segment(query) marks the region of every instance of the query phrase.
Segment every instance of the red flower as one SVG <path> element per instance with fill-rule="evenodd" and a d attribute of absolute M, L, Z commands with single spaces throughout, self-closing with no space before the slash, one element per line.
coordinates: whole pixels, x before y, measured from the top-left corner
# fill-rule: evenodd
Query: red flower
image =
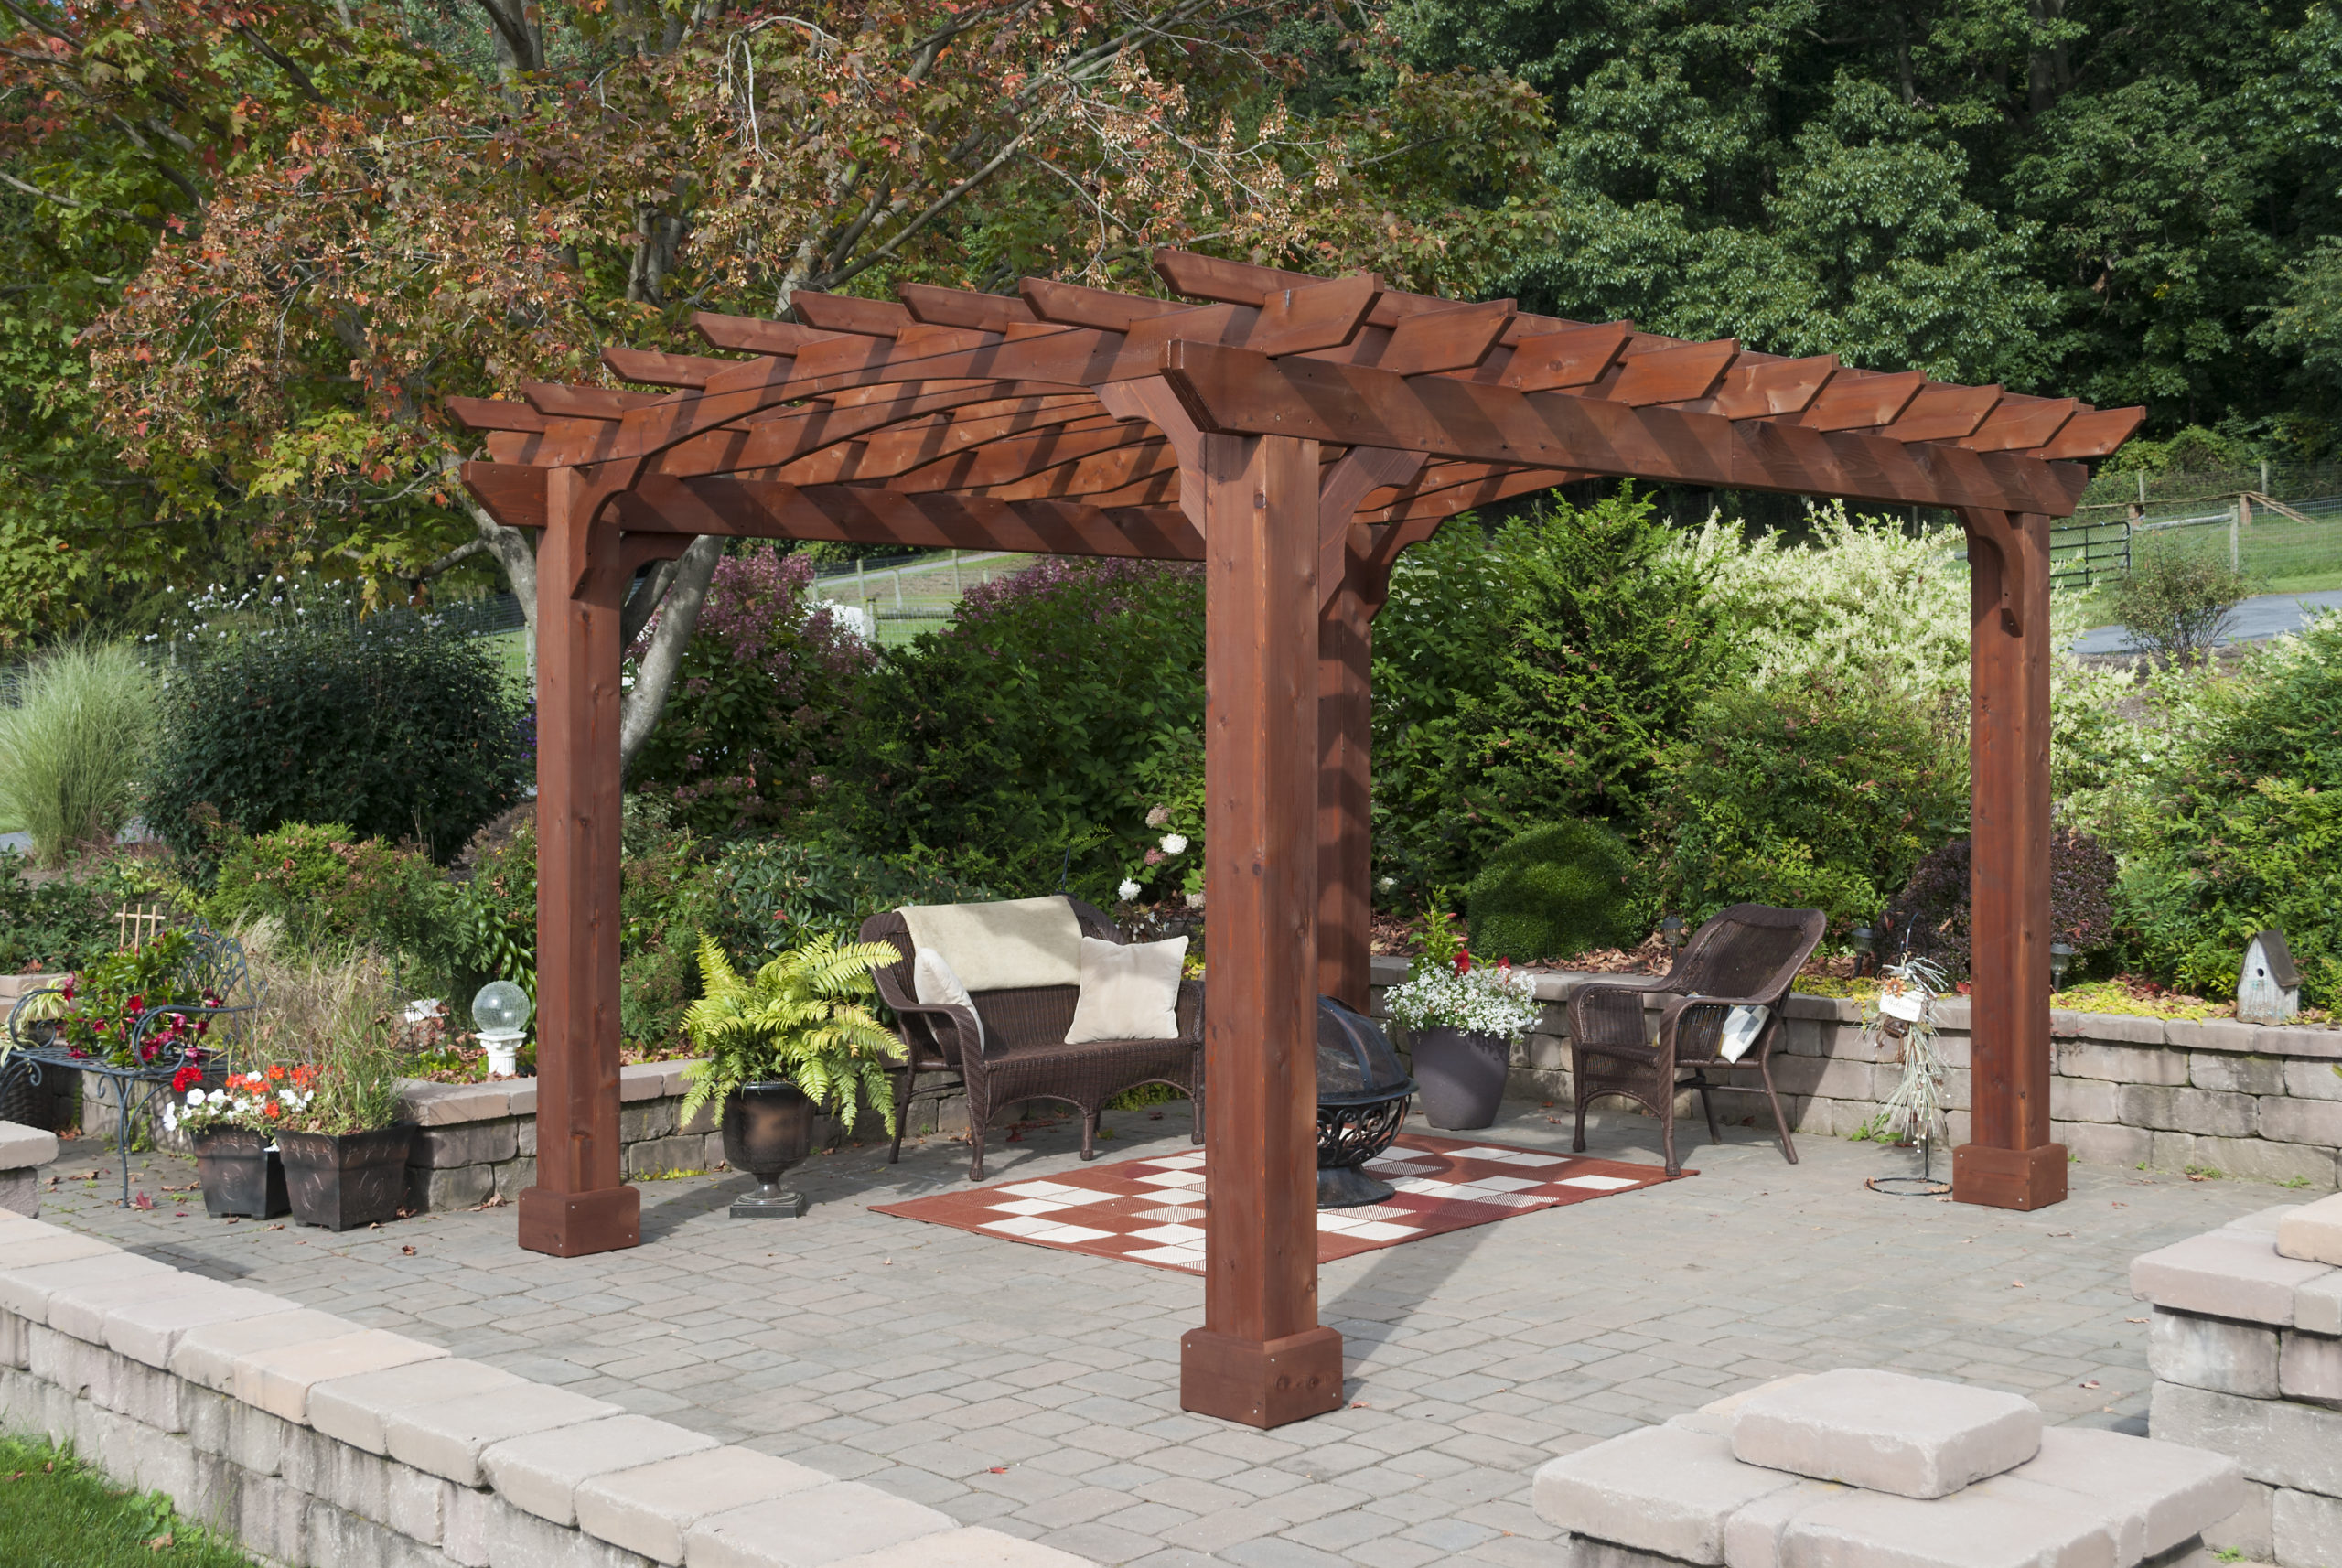
<path fill-rule="evenodd" d="M 1472 966 L 1471 956 L 1467 950 L 1459 950 L 1454 961 L 1454 972 L 1459 975 L 1467 973 Z"/>
<path fill-rule="evenodd" d="M 125 1015 L 134 1015 L 143 1011 L 144 1002 L 143 993 L 129 997 L 125 1004 Z"/>
<path fill-rule="evenodd" d="M 70 1002 L 75 999 L 78 982 L 78 976 L 69 976 L 61 991 L 61 996 L 63 1000 Z"/>
<path fill-rule="evenodd" d="M 174 1092 L 183 1093 L 191 1086 L 200 1080 L 201 1073 L 199 1068 L 190 1064 L 182 1066 L 174 1075 L 171 1082 Z"/>

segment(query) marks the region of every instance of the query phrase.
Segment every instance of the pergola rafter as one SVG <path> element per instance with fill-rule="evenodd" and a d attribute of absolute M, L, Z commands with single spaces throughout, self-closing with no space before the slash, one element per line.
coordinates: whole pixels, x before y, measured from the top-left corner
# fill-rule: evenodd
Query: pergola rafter
<path fill-rule="evenodd" d="M 521 1245 L 566 1256 L 635 1243 L 638 1205 L 618 1172 L 618 621 L 631 575 L 700 535 L 808 539 L 1202 562 L 1208 587 L 1208 1072 L 1214 1084 L 1206 1322 L 1182 1347 L 1187 1407 L 1266 1426 L 1332 1407 L 1341 1396 L 1339 1336 L 1315 1322 L 1314 995 L 1365 1004 L 1368 975 L 1370 628 L 1399 553 L 1463 510 L 1595 476 L 1954 509 L 1973 542 L 1976 1047 L 1972 1142 L 1956 1153 L 1958 1197 L 2027 1208 L 2064 1196 L 2064 1154 L 2048 1141 L 2047 526 L 2073 510 L 2087 475 L 2073 460 L 2107 456 L 2137 427 L 2142 413 L 1748 351 L 1733 339 L 1702 342 L 1391 290 L 1370 274 L 1327 279 L 1169 251 L 1155 259 L 1173 300 L 1027 278 L 1014 296 L 906 285 L 896 302 L 800 293 L 793 323 L 703 314 L 694 323 L 714 355 L 608 350 L 609 371 L 654 392 L 532 384 L 521 403 L 454 399 L 456 415 L 486 434 L 487 458 L 465 466 L 467 486 L 504 523 L 540 532 L 540 1169 L 520 1208 Z"/>

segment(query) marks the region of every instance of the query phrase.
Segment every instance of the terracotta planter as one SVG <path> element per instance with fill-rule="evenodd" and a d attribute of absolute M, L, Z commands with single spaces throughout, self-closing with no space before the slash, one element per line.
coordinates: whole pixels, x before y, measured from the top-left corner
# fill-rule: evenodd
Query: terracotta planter
<path fill-rule="evenodd" d="M 736 1218 L 793 1218 L 804 1215 L 809 1202 L 801 1193 L 777 1188 L 776 1177 L 805 1157 L 811 1146 L 814 1104 L 792 1083 L 784 1080 L 745 1084 L 725 1101 L 720 1123 L 726 1159 L 734 1168 L 750 1173 L 759 1181 L 758 1191 L 730 1205 L 730 1216 Z"/>
<path fill-rule="evenodd" d="M 414 1127 L 403 1123 L 371 1131 L 339 1135 L 287 1132 L 278 1136 L 291 1212 L 296 1221 L 338 1231 L 395 1219 L 405 1192 L 407 1160 Z"/>
<path fill-rule="evenodd" d="M 1504 1036 L 1445 1027 L 1433 1027 L 1411 1031 L 1413 1072 L 1420 1090 L 1426 1121 L 1434 1128 L 1456 1130 L 1479 1129 L 1493 1124 L 1499 1111 L 1509 1068 L 1509 1045 Z"/>
<path fill-rule="evenodd" d="M 189 1139 L 209 1216 L 270 1219 L 288 1213 L 290 1206 L 285 1172 L 279 1152 L 267 1146 L 263 1134 L 252 1130 L 226 1128 L 192 1133 Z"/>

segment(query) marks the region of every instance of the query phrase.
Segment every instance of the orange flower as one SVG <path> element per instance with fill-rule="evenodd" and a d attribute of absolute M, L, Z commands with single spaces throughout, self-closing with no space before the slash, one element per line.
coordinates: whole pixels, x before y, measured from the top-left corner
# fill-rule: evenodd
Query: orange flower
<path fill-rule="evenodd" d="M 267 1079 L 271 1081 L 280 1081 L 285 1075 L 284 1069 L 280 1066 L 272 1064 L 265 1068 L 264 1071 Z"/>
<path fill-rule="evenodd" d="M 314 1067 L 306 1065 L 297 1065 L 292 1070 L 293 1080 L 296 1087 L 306 1087 L 317 1078 L 317 1072 Z"/>
<path fill-rule="evenodd" d="M 268 1118 L 274 1119 L 281 1117 L 282 1113 L 281 1106 L 274 1100 L 264 1104 L 263 1112 Z"/>

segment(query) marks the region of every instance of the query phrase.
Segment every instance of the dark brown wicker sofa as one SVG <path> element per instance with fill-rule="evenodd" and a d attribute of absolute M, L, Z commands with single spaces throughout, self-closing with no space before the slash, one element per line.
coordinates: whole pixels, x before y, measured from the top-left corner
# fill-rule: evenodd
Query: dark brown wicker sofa
<path fill-rule="evenodd" d="M 880 996 L 896 1012 L 906 1058 L 897 1080 L 897 1118 L 889 1163 L 899 1157 L 902 1132 L 915 1094 L 940 1095 L 964 1086 L 970 1110 L 971 1180 L 983 1180 L 988 1121 L 1001 1107 L 1028 1099 L 1051 1100 L 1075 1106 L 1083 1115 L 1081 1158 L 1094 1159 L 1099 1116 L 1107 1102 L 1128 1090 L 1162 1083 L 1187 1094 L 1194 1103 L 1195 1142 L 1203 1141 L 1203 984 L 1183 981 L 1177 1009 L 1180 1034 L 1176 1039 L 1065 1043 L 1080 992 L 1075 985 L 971 992 L 983 1027 L 983 1047 L 977 1050 L 973 1021 L 962 1007 L 917 1002 L 912 975 L 914 951 L 908 924 L 897 911 L 870 917 L 860 928 L 861 940 L 891 943 L 901 957 L 875 974 Z M 1118 942 L 1125 940 L 1112 921 L 1094 907 L 1069 898 L 1083 935 Z M 921 1074 L 941 1075 L 948 1080 L 919 1090 L 917 1081 Z"/>

